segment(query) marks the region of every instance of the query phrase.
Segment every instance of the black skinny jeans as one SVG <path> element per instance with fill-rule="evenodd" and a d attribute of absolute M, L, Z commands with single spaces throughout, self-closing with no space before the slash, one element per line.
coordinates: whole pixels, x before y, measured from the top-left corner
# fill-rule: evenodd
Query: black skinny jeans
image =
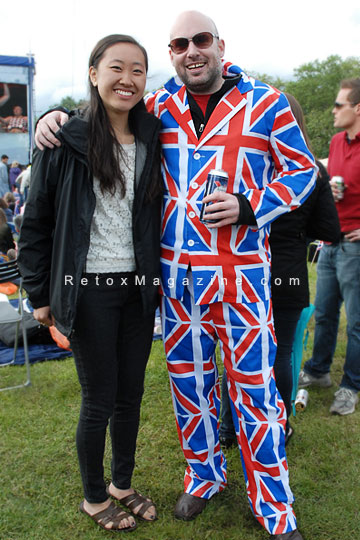
<path fill-rule="evenodd" d="M 87 285 L 81 287 L 71 344 L 82 392 L 82 401 L 76 439 L 79 462 L 85 498 L 89 503 L 101 503 L 107 499 L 103 463 L 107 425 L 110 419 L 110 432 L 112 444 L 112 456 L 111 471 L 113 484 L 120 489 L 128 489 L 131 485 L 131 478 L 135 463 L 135 453 L 140 414 L 140 408 L 144 387 L 145 370 L 152 344 L 154 315 L 144 317 L 139 289 L 134 283 L 135 273 L 101 274 L 87 274 L 83 275 L 90 280 Z M 123 281 L 127 277 L 127 286 Z"/>
<path fill-rule="evenodd" d="M 296 328 L 301 314 L 302 308 L 293 308 L 295 309 L 277 306 L 273 307 L 274 328 L 277 341 L 277 351 L 274 365 L 274 369 L 276 384 L 285 405 L 288 419 L 292 411 L 291 399 L 293 384 L 291 357 Z"/>

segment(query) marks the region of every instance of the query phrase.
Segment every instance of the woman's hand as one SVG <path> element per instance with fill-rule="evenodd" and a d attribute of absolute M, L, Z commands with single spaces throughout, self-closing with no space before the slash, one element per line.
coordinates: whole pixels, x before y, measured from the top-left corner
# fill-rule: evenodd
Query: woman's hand
<path fill-rule="evenodd" d="M 42 306 L 44 307 L 34 309 L 33 313 L 34 319 L 38 321 L 41 324 L 45 326 L 51 326 L 54 324 L 54 320 L 51 314 L 50 307 L 51 306 Z"/>

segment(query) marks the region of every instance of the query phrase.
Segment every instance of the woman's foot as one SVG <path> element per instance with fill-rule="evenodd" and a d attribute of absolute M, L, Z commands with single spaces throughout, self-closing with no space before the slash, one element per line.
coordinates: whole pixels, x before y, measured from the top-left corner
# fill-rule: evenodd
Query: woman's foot
<path fill-rule="evenodd" d="M 149 499 L 143 496 L 137 492 L 132 488 L 124 490 L 119 489 L 115 487 L 113 483 L 110 483 L 108 490 L 108 493 L 114 498 L 129 509 L 134 515 L 139 517 L 147 521 L 153 521 L 157 519 L 156 508 L 153 502 Z"/>
<path fill-rule="evenodd" d="M 80 510 L 88 515 L 103 528 L 109 530 L 113 529 L 128 530 L 136 529 L 136 522 L 132 515 L 125 512 L 114 504 L 110 499 L 108 499 L 102 503 L 98 503 L 94 504 L 90 503 L 85 499 L 80 506 Z"/>

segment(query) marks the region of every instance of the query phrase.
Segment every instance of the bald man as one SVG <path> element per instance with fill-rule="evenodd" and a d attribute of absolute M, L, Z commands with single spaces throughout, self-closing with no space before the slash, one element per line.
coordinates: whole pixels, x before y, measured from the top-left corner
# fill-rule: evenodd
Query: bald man
<path fill-rule="evenodd" d="M 146 97 L 146 107 L 163 121 L 161 134 L 164 192 L 161 266 L 162 270 L 161 299 L 163 336 L 179 438 L 188 465 L 185 473 L 184 490 L 175 507 L 175 517 L 189 521 L 202 512 L 210 498 L 224 489 L 227 483 L 226 460 L 219 443 L 219 423 L 220 391 L 215 356 L 216 343 L 220 343 L 221 356 L 227 371 L 229 393 L 251 509 L 258 520 L 275 539 L 301 540 L 292 506 L 293 496 L 290 489 L 284 444 L 286 415 L 284 405 L 276 388 L 273 371 L 276 346 L 270 297 L 270 256 L 268 239 L 271 221 L 302 203 L 313 189 L 316 176 L 316 167 L 283 94 L 261 82 L 250 78 L 238 67 L 224 62 L 225 44 L 212 20 L 200 12 L 188 11 L 180 14 L 171 30 L 169 48 L 170 58 L 177 74 L 163 88 Z M 57 112 L 39 122 L 37 146 L 60 144 L 52 134 L 67 117 Z M 203 197 L 208 173 L 214 169 L 228 172 L 228 190 Z M 206 224 L 199 220 L 202 202 L 212 203 L 205 213 Z"/>

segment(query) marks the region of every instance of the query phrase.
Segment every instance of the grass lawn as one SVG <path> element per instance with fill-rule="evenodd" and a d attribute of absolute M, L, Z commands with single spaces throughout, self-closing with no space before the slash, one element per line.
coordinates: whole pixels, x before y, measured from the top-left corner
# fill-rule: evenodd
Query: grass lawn
<path fill-rule="evenodd" d="M 103 531 L 77 510 L 83 497 L 74 439 L 80 402 L 80 391 L 72 358 L 35 364 L 31 368 L 33 385 L 28 388 L 0 393 L 0 540 L 92 540 L 110 537 L 115 533 Z M 248 506 L 238 449 L 227 450 L 229 485 L 223 493 L 213 498 L 205 510 L 195 521 L 187 523 L 175 520 L 172 513 L 175 502 L 182 491 L 182 480 L 185 465 L 176 432 L 162 342 L 154 342 L 147 372 L 133 486 L 156 501 L 160 520 L 149 524 L 138 520 L 138 527 L 131 537 L 143 540 L 256 540 L 268 538 L 268 534 L 255 521 Z M 292 420 L 295 433 L 287 449 L 291 483 L 296 499 L 294 506 L 304 540 L 351 540 L 359 537 L 360 511 L 360 408 L 349 417 L 332 417 L 328 411 L 337 385 L 341 378 L 345 347 L 345 321 L 343 316 L 332 374 L 334 385 L 329 389 L 311 389 L 307 408 Z M 5 367 L 0 369 L 1 387 L 17 379 L 24 373 L 24 367 Z M 105 473 L 109 480 L 110 447 L 107 443 Z M 313 334 L 311 330 L 306 358 L 310 355 Z M 315 280 L 315 268 L 311 272 L 312 288 Z"/>

